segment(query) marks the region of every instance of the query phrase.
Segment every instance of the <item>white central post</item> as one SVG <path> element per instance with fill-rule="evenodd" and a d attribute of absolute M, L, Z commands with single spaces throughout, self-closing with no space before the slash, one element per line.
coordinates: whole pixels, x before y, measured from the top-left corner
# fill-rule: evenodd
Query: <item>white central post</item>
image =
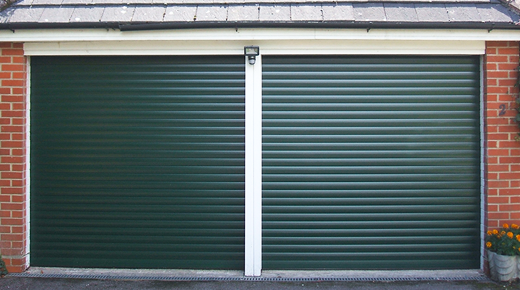
<path fill-rule="evenodd" d="M 256 57 L 256 63 L 252 65 L 245 56 L 245 159 L 245 276 L 260 276 L 262 268 L 262 59 L 260 55 Z"/>

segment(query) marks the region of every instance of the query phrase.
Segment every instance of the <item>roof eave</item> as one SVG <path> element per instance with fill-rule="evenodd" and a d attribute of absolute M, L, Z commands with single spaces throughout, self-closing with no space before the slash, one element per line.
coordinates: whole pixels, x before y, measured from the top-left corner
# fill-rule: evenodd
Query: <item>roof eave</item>
<path fill-rule="evenodd" d="M 143 22 L 90 22 L 84 23 L 80 22 L 74 23 L 0 23 L 0 29 L 7 30 L 34 29 L 94 29 L 98 28 L 105 29 L 118 29 L 122 31 L 153 30 L 197 29 L 222 28 L 324 28 L 341 28 L 346 29 L 350 28 L 361 29 L 462 29 L 496 30 L 494 29 L 520 30 L 520 24 L 511 22 L 451 22 L 447 23 L 443 22 L 377 22 L 341 21 L 315 22 L 278 22 L 232 22 L 228 21 L 224 22 L 204 22 L 159 22 L 155 23 Z"/>

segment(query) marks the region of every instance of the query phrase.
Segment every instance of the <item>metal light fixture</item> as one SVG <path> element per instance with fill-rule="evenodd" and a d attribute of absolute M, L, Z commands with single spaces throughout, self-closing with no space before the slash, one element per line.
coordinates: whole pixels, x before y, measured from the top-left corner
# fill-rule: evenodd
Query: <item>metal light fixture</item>
<path fill-rule="evenodd" d="M 259 54 L 259 47 L 257 46 L 245 46 L 244 49 L 244 53 L 248 58 L 249 63 L 250 65 L 254 65 L 256 61 L 256 56 L 260 55 Z"/>

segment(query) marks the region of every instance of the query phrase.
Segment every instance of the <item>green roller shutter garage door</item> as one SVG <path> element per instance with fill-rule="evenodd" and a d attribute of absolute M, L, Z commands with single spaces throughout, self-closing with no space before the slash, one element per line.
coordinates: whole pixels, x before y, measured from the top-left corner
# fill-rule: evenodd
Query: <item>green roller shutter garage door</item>
<path fill-rule="evenodd" d="M 479 94 L 479 57 L 336 57 L 290 57 L 264 56 L 263 85 L 263 269 L 430 269 L 479 268 L 480 253 Z"/>
<path fill-rule="evenodd" d="M 32 57 L 31 65 L 31 265 L 36 266 L 147 268 L 189 268 L 244 269 L 244 56 L 222 57 L 133 57 Z"/>

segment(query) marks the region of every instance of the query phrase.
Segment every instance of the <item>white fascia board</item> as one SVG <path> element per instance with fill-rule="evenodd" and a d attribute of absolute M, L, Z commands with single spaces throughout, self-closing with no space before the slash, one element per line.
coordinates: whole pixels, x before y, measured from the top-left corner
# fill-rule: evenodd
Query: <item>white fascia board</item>
<path fill-rule="evenodd" d="M 376 40 L 270 40 L 242 41 L 108 41 L 54 42 L 30 42 L 24 44 L 24 51 L 27 56 L 74 55 L 239 55 L 243 54 L 243 47 L 249 45 L 260 45 L 263 55 L 272 55 L 281 54 L 288 55 L 315 54 L 364 55 L 368 54 L 391 55 L 481 55 L 485 53 L 485 41 L 446 41 Z"/>
<path fill-rule="evenodd" d="M 264 40 L 376 40 L 407 40 L 444 41 L 448 40 L 459 41 L 520 41 L 520 30 L 490 30 L 450 29 L 333 29 L 264 28 L 234 29 L 224 28 L 226 29 L 188 29 L 166 30 L 132 31 L 123 31 L 111 29 L 49 29 L 7 30 L 0 30 L 0 37 L 1 41 L 18 42 L 52 42 L 75 41 L 172 41 L 176 40 L 183 41 L 241 41 Z"/>

